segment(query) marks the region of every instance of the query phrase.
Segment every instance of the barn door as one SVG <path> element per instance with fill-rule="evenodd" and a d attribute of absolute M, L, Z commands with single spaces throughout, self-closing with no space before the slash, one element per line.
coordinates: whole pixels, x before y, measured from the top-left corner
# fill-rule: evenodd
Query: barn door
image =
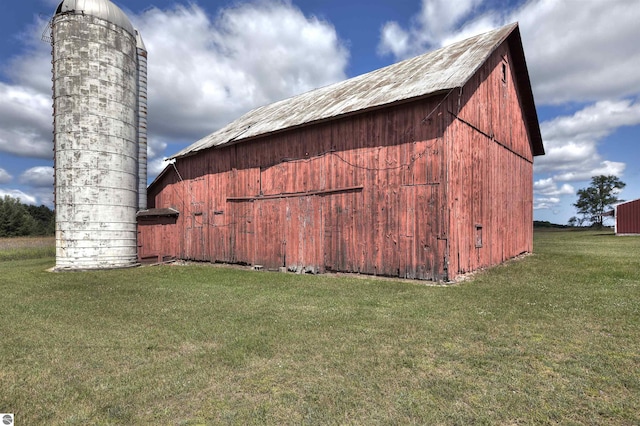
<path fill-rule="evenodd" d="M 285 241 L 283 233 L 283 227 L 286 226 L 284 218 L 285 214 L 285 203 L 280 199 L 255 200 L 255 214 L 256 218 L 255 235 L 255 251 L 251 263 L 261 265 L 268 269 L 276 269 L 285 265 Z"/>
<path fill-rule="evenodd" d="M 206 212 L 192 212 L 191 216 L 190 216 L 186 231 L 186 258 L 196 260 L 205 260 L 205 242 L 204 223 L 206 220 Z"/>
<path fill-rule="evenodd" d="M 322 197 L 316 196 L 305 196 L 303 197 L 293 197 L 286 200 L 285 215 L 285 225 L 283 229 L 284 237 L 284 262 L 286 267 L 293 271 L 300 272 L 310 272 L 315 273 L 323 270 L 323 236 Z"/>
<path fill-rule="evenodd" d="M 435 279 L 437 274 L 438 230 L 438 212 L 437 205 L 438 187 L 434 185 L 413 185 L 409 186 L 402 186 L 400 192 L 400 224 L 399 228 L 400 232 L 399 238 L 400 242 L 400 275 L 405 278 L 416 279 Z"/>
<path fill-rule="evenodd" d="M 232 222 L 230 225 L 231 231 L 229 234 L 229 247 L 230 252 L 228 256 L 232 263 L 242 263 L 251 264 L 254 260 L 254 231 L 255 227 L 254 220 L 254 202 L 250 201 L 239 201 L 227 203 L 231 214 Z"/>
<path fill-rule="evenodd" d="M 357 197 L 361 197 L 361 193 L 352 192 L 350 193 L 344 193 L 334 194 L 324 197 L 325 202 L 323 207 L 324 225 L 324 264 L 325 270 L 332 271 L 355 272 L 357 269 L 356 250 L 352 247 L 358 243 L 357 239 L 355 223 L 357 214 L 356 208 L 357 204 Z"/>

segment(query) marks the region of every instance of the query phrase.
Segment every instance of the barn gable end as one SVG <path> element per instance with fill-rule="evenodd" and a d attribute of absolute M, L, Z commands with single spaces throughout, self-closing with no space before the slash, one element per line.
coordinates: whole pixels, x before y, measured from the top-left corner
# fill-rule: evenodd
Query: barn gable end
<path fill-rule="evenodd" d="M 140 256 L 249 264 L 301 272 L 338 271 L 445 281 L 467 271 L 498 263 L 532 249 L 532 157 L 543 153 L 537 120 L 528 81 L 521 82 L 524 66 L 517 24 L 477 37 L 493 41 L 479 52 L 466 53 L 473 45 L 467 40 L 451 51 L 476 58 L 464 70 L 470 74 L 456 87 L 437 86 L 432 92 L 324 118 L 282 129 L 274 127 L 259 134 L 250 134 L 247 124 L 271 107 L 273 115 L 312 96 L 314 92 L 253 111 L 176 155 L 176 162 L 164 171 L 149 188 L 149 207 L 177 209 L 180 213 L 174 223 L 140 226 Z M 370 74 L 353 79 L 361 86 L 375 83 Z M 228 140 L 227 135 L 244 128 L 247 135 Z M 407 63 L 396 64 L 398 72 L 406 71 Z M 381 78 L 394 72 L 393 68 L 377 74 Z M 413 67 L 421 67 L 419 58 L 408 63 Z M 353 83 L 348 82 L 337 84 L 335 90 Z M 446 48 L 434 53 L 447 56 Z"/>
<path fill-rule="evenodd" d="M 498 47 L 467 83 L 448 103 L 448 112 L 453 120 L 446 133 L 449 150 L 448 159 L 448 183 L 450 274 L 455 275 L 498 264 L 523 253 L 532 251 L 533 227 L 533 158 L 536 151 L 522 106 L 524 102 L 517 73 L 517 61 L 512 52 L 511 43 L 505 42 Z"/>

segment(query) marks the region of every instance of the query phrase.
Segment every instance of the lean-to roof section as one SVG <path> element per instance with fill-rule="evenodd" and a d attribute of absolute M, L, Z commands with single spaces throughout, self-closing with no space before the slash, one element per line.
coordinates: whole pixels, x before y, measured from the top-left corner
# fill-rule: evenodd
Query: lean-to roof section
<path fill-rule="evenodd" d="M 252 110 L 226 126 L 194 143 L 171 158 L 177 158 L 191 155 L 202 150 L 238 142 L 256 137 L 383 106 L 426 96 L 463 86 L 492 53 L 519 25 L 514 23 L 492 31 L 454 43 L 446 47 L 328 86 Z M 538 128 L 535 106 L 531 104 L 535 118 L 535 128 Z M 526 87 L 531 92 L 530 84 L 527 76 Z M 533 103 L 532 95 L 529 100 Z"/>

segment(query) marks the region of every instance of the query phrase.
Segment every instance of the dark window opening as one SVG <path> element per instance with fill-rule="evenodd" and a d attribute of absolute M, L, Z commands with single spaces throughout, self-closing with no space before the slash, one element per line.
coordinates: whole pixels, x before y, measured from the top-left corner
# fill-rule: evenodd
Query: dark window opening
<path fill-rule="evenodd" d="M 503 83 L 506 83 L 507 79 L 507 65 L 504 61 L 502 64 L 502 79 Z"/>

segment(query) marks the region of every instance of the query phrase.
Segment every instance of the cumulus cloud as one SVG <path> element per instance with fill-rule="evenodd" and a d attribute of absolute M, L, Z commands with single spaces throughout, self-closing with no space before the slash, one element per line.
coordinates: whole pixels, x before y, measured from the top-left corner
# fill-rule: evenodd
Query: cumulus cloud
<path fill-rule="evenodd" d="M 49 23 L 47 20 L 37 17 L 34 22 L 25 29 L 19 36 L 20 40 L 23 42 L 26 53 L 11 58 L 4 70 L 11 80 L 18 85 L 47 95 L 49 99 L 49 108 L 51 108 L 51 96 L 52 88 L 51 71 L 52 67 L 51 60 L 51 45 L 43 40 L 43 35 L 48 37 L 50 33 Z"/>
<path fill-rule="evenodd" d="M 447 44 L 445 40 L 451 40 L 453 33 L 472 16 L 474 11 L 479 7 L 483 0 L 461 0 L 453 2 L 448 0 L 423 0 L 421 10 L 411 21 L 409 28 L 405 29 L 397 22 L 393 21 L 388 22 L 382 27 L 380 41 L 378 48 L 379 54 L 392 54 L 398 59 L 414 56 L 427 50 Z"/>
<path fill-rule="evenodd" d="M 20 181 L 21 183 L 36 187 L 53 187 L 54 179 L 54 171 L 53 167 L 45 166 L 41 166 L 37 167 L 33 167 L 23 172 L 20 177 Z"/>
<path fill-rule="evenodd" d="M 535 198 L 534 203 L 534 210 L 553 209 L 557 207 L 561 203 L 561 199 L 557 197 L 552 197 L 546 198 Z"/>
<path fill-rule="evenodd" d="M 605 100 L 588 106 L 569 116 L 561 116 L 541 124 L 541 131 L 545 145 L 546 155 L 537 159 L 535 167 L 537 173 L 554 173 L 556 180 L 565 181 L 581 181 L 600 174 L 609 174 L 620 176 L 626 167 L 624 163 L 604 160 L 597 150 L 598 143 L 622 126 L 630 126 L 640 124 L 640 102 L 628 100 L 609 101 Z"/>
<path fill-rule="evenodd" d="M 573 186 L 566 183 L 559 187 L 555 181 L 551 178 L 547 178 L 545 179 L 541 179 L 535 182 L 534 183 L 534 193 L 549 196 L 554 196 L 574 194 L 575 190 Z"/>
<path fill-rule="evenodd" d="M 640 3 L 634 0 L 620 0 L 612 2 L 590 2 L 588 7 L 579 2 L 561 2 L 550 0 L 539 0 L 526 3 L 522 8 L 514 13 L 512 19 L 520 21 L 527 59 L 537 101 L 545 103 L 560 103 L 570 101 L 587 101 L 628 96 L 640 92 L 640 74 L 637 70 L 637 65 L 640 61 L 640 46 L 636 41 L 640 33 L 638 27 L 640 20 Z"/>
<path fill-rule="evenodd" d="M 6 171 L 5 169 L 1 168 L 0 169 L 0 184 L 4 184 L 8 183 L 12 181 L 13 176 Z"/>
<path fill-rule="evenodd" d="M 46 95 L 28 86 L 12 85 L 0 82 L 0 152 L 6 152 L 20 156 L 40 158 L 53 158 L 52 150 L 53 146 L 51 131 L 52 126 L 51 109 L 51 94 Z"/>
<path fill-rule="evenodd" d="M 297 8 L 289 3 L 276 1 L 265 2 L 247 3 L 224 9 L 214 18 L 210 17 L 197 5 L 178 5 L 169 10 L 151 9 L 133 19 L 143 37 L 149 53 L 149 127 L 153 133 L 169 140 L 173 138 L 195 140 L 216 130 L 249 109 L 344 79 L 349 53 L 339 39 L 333 25 L 313 17 L 307 17 Z"/>
<path fill-rule="evenodd" d="M 640 62 L 640 44 L 636 43 L 640 35 L 640 3 L 634 0 L 621 0 L 613 2 L 590 2 L 588 7 L 579 2 L 548 0 L 529 0 L 509 9 L 503 2 L 480 0 L 465 0 L 459 3 L 442 0 L 423 0 L 420 10 L 406 26 L 396 22 L 388 22 L 381 28 L 378 52 L 400 60 L 515 21 L 519 22 L 529 72 L 537 106 L 568 103 L 570 108 L 580 104 L 587 105 L 574 114 L 560 117 L 540 124 L 547 155 L 536 158 L 535 173 L 542 176 L 534 185 L 536 209 L 554 209 L 562 203 L 564 198 L 575 194 L 574 186 L 569 183 L 588 181 L 592 176 L 600 174 L 622 176 L 627 164 L 605 159 L 599 151 L 599 144 L 621 127 L 640 125 L 640 74 L 637 69 Z"/>
<path fill-rule="evenodd" d="M 9 196 L 13 198 L 18 199 L 24 204 L 37 205 L 37 198 L 32 195 L 30 195 L 20 190 L 14 189 L 4 189 L 0 188 L 0 197 Z"/>
<path fill-rule="evenodd" d="M 148 72 L 149 114 L 148 173 L 150 180 L 165 167 L 165 156 L 179 150 L 170 148 L 172 143 L 188 144 L 216 130 L 249 109 L 344 79 L 349 53 L 331 24 L 312 16 L 306 16 L 290 1 L 263 0 L 236 4 L 220 10 L 216 16 L 209 16 L 198 4 L 178 5 L 163 10 L 153 7 L 139 14 L 127 13 L 142 35 L 149 53 Z M 22 53 L 6 61 L 0 68 L 6 79 L 0 82 L 0 152 L 31 158 L 53 159 L 50 45 L 42 42 L 41 37 L 47 23 L 37 18 L 20 36 L 25 48 Z M 21 198 L 25 202 L 52 205 L 51 168 L 32 168 L 20 175 L 21 189 L 4 189 L 2 193 Z M 41 0 L 41 4 L 54 8 L 60 0 Z M 2 169 L 0 183 L 8 183 L 12 177 Z"/>
<path fill-rule="evenodd" d="M 153 159 L 161 156 L 164 152 L 168 145 L 168 142 L 161 137 L 157 136 L 154 136 L 148 139 L 147 149 L 147 153 L 148 159 Z"/>
<path fill-rule="evenodd" d="M 157 175 L 165 169 L 169 165 L 176 161 L 174 160 L 170 160 L 166 157 L 162 158 L 156 158 L 149 162 L 148 166 L 149 176 Z"/>
<path fill-rule="evenodd" d="M 560 186 L 558 184 L 553 178 L 546 178 L 544 179 L 540 179 L 534 182 L 534 209 L 538 210 L 541 209 L 551 209 L 560 205 L 561 201 L 561 196 L 566 195 L 571 195 L 575 194 L 575 190 L 572 185 L 565 183 Z"/>
<path fill-rule="evenodd" d="M 382 27 L 378 51 L 383 54 L 392 54 L 397 59 L 402 59 L 511 22 L 519 21 L 522 37 L 535 96 L 537 104 L 557 104 L 570 101 L 588 102 L 609 98 L 620 98 L 640 92 L 640 74 L 637 70 L 637 65 L 640 61 L 640 46 L 637 42 L 639 36 L 640 4 L 635 0 L 620 0 L 613 2 L 590 2 L 587 8 L 582 2 L 547 0 L 532 0 L 515 9 L 505 9 L 502 2 L 494 2 L 502 8 L 487 9 L 488 2 L 481 0 L 465 0 L 460 4 L 444 0 L 423 0 L 422 8 L 406 29 L 396 22 L 389 22 Z"/>

